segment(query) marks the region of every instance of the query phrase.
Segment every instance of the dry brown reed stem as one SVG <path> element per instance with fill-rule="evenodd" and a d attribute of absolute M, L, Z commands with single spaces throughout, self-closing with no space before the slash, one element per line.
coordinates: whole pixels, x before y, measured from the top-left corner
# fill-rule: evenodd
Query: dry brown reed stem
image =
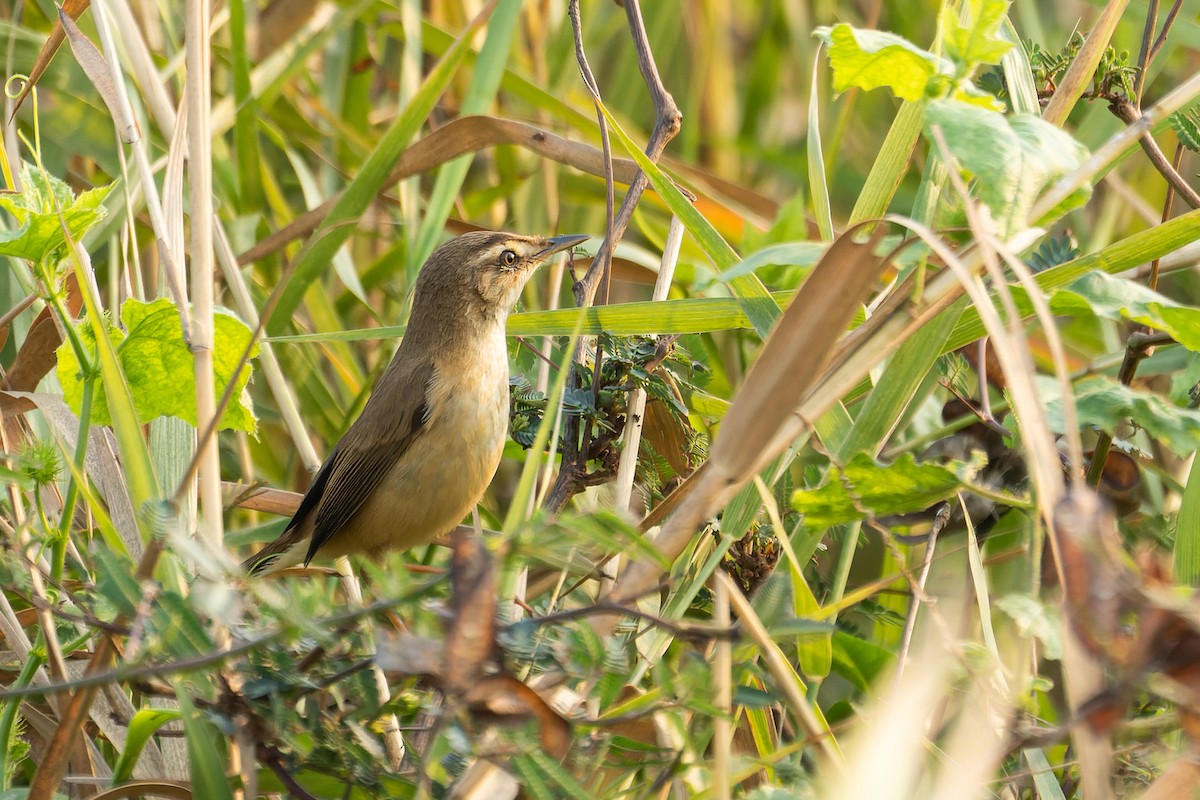
<path fill-rule="evenodd" d="M 692 489 L 653 538 L 653 543 L 670 562 L 676 558 L 702 525 L 794 437 L 782 440 L 779 433 L 796 408 L 798 399 L 806 397 L 825 371 L 854 313 L 870 291 L 888 259 L 875 256 L 884 228 L 879 225 L 868 242 L 860 244 L 853 241 L 854 229 L 835 241 L 809 276 L 789 308 L 781 316 L 725 416 L 704 469 L 692 475 Z M 660 570 L 655 561 L 632 561 L 606 598 L 620 603 L 634 600 L 649 591 L 659 580 Z M 607 615 L 594 620 L 594 626 L 602 635 L 610 632 L 617 618 Z"/>

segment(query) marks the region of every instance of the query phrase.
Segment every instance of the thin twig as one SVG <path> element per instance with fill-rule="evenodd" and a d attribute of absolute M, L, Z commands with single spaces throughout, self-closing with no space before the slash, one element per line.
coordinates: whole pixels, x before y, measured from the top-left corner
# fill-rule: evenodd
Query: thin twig
<path fill-rule="evenodd" d="M 1138 69 L 1134 91 L 1135 102 L 1139 108 L 1144 90 L 1145 78 L 1150 59 L 1150 55 L 1152 47 L 1152 38 L 1157 21 L 1159 5 L 1158 0 L 1149 0 L 1138 59 Z"/>
<path fill-rule="evenodd" d="M 917 617 L 922 604 L 915 593 L 912 598 L 910 609 L 905 621 L 900 648 L 898 653 L 895 677 L 895 690 L 899 690 L 901 681 L 909 655 Z M 923 593 L 924 592 L 934 558 L 935 549 L 939 534 L 949 520 L 950 510 L 948 504 L 940 508 L 930 532 L 921 571 L 917 581 Z"/>
<path fill-rule="evenodd" d="M 250 651 L 290 634 L 290 627 L 281 625 L 253 639 L 239 642 L 226 650 L 213 650 L 197 656 L 180 659 L 163 664 L 153 664 L 137 667 L 86 672 L 82 677 L 61 683 L 0 689 L 0 700 L 38 696 L 52 696 L 80 689 L 92 689 L 108 683 L 124 683 L 149 678 L 190 672 L 220 664 L 227 660 Z M 316 621 L 317 628 L 335 629 L 339 626 L 412 601 L 416 595 L 410 595 L 383 600 Z M 108 637 L 103 637 L 101 641 L 108 641 Z"/>
<path fill-rule="evenodd" d="M 36 293 L 27 296 L 15 304 L 11 309 L 0 316 L 0 329 L 7 327 L 18 315 L 34 303 L 39 298 Z"/>
<path fill-rule="evenodd" d="M 1138 142 L 1155 168 L 1192 209 L 1200 208 L 1200 194 L 1189 185 L 1168 160 L 1149 131 L 1140 136 Z M 1123 98 L 1115 98 L 1110 101 L 1109 108 L 1116 116 L 1128 125 L 1138 122 L 1142 115 L 1133 103 Z"/>
<path fill-rule="evenodd" d="M 657 163 L 667 145 L 680 129 L 682 116 L 673 98 L 662 83 L 648 40 L 638 0 L 625 0 L 624 5 L 640 69 L 656 109 L 656 123 L 644 151 L 651 161 Z M 616 245 L 622 238 L 648 182 L 645 174 L 639 171 L 630 186 L 600 248 L 586 273 L 573 287 L 577 306 L 584 307 L 591 305 Z M 559 512 L 573 496 L 588 486 L 587 458 L 590 448 L 585 437 L 580 436 L 580 416 L 566 414 L 563 424 L 563 442 L 562 465 L 557 482 L 547 499 L 546 506 L 553 513 Z M 579 388 L 573 376 L 569 387 Z M 593 374 L 599 376 L 598 365 Z"/>
<path fill-rule="evenodd" d="M 1165 43 L 1168 35 L 1181 9 L 1183 0 L 1175 0 L 1169 13 L 1158 36 L 1151 47 L 1147 60 L 1147 64 L 1152 63 Z"/>

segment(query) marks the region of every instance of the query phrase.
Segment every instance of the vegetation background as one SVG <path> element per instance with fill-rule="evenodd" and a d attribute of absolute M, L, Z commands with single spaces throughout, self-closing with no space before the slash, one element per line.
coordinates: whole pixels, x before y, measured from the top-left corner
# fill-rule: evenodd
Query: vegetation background
<path fill-rule="evenodd" d="M 5 78 L 0 357 L 4 370 L 0 601 L 0 797 L 822 797 L 1176 797 L 1194 794 L 1200 636 L 1191 586 L 1200 578 L 1200 509 L 1196 247 L 1198 2 L 719 2 L 293 0 L 168 3 L 20 0 L 0 6 Z M 439 241 L 477 227 L 595 236 L 571 262 L 542 269 L 512 320 L 512 441 L 477 523 L 492 533 L 359 564 L 361 583 L 320 564 L 303 577 L 242 581 L 238 558 L 278 533 L 313 471 L 361 407 L 402 333 L 413 276 Z"/>

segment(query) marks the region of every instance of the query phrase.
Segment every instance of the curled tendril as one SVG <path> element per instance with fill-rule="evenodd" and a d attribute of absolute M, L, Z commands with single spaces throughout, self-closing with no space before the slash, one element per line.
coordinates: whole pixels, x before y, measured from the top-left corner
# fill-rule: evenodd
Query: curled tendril
<path fill-rule="evenodd" d="M 8 99 L 17 99 L 29 84 L 29 76 L 21 74 L 14 74 L 4 83 L 4 92 Z"/>

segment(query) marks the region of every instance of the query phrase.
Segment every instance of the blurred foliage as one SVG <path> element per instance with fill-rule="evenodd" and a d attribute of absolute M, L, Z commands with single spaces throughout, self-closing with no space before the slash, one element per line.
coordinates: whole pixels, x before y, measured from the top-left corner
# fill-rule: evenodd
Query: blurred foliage
<path fill-rule="evenodd" d="M 1144 111 L 1193 79 L 1200 40 L 1188 0 L 1144 71 L 1139 63 L 1146 8 L 1131 5 L 1080 85 L 1064 87 L 1098 13 L 1095 4 L 1014 2 L 738 3 L 645 3 L 641 11 L 654 61 L 684 120 L 616 253 L 608 295 L 626 335 L 585 336 L 578 360 L 564 334 L 576 328 L 571 286 L 591 260 L 541 270 L 512 320 L 526 346 L 511 347 L 511 443 L 479 514 L 500 593 L 456 612 L 442 546 L 359 561 L 366 596 L 358 603 L 327 570 L 259 582 L 236 576 L 236 557 L 193 537 L 195 498 L 176 490 L 192 459 L 195 381 L 160 249 L 129 142 L 117 139 L 106 103 L 67 48 L 59 53 L 5 132 L 3 219 L 0 229 L 0 358 L 6 382 L 0 504 L 0 797 L 24 797 L 46 760 L 65 705 L 41 686 L 77 681 L 89 662 L 103 691 L 79 726 L 91 757 L 68 759 L 69 790 L 126 781 L 183 780 L 196 798 L 229 796 L 255 782 L 260 796 L 447 797 L 491 763 L 506 769 L 530 797 L 885 797 L 944 796 L 1081 797 L 1092 753 L 1080 752 L 1065 691 L 1082 668 L 1061 653 L 1071 625 L 1114 680 L 1087 715 L 1119 752 L 1101 765 L 1119 797 L 1166 779 L 1180 754 L 1193 754 L 1195 609 L 1190 587 L 1200 583 L 1200 471 L 1188 461 L 1199 443 L 1200 313 L 1194 265 L 1200 222 L 1168 185 L 1133 139 L 1102 165 L 1090 158 L 1125 127 L 1106 106 L 1125 100 Z M 236 257 L 335 196 L 345 216 L 218 275 L 218 394 L 246 352 L 219 445 L 224 480 L 302 491 L 307 445 L 327 455 L 365 402 L 407 319 L 412 282 L 432 244 L 474 227 L 593 234 L 589 256 L 606 229 L 604 178 L 515 140 L 483 146 L 493 121 L 523 123 L 600 151 L 597 112 L 581 81 L 566 3 L 230 1 L 214 17 L 212 155 L 216 218 Z M 816 419 L 708 521 L 677 558 L 664 558 L 634 518 L 685 501 L 764 346 L 756 331 L 792 302 L 829 246 L 820 233 L 895 214 L 880 248 L 894 260 L 868 295 L 843 348 L 822 355 L 829 374 L 858 355 L 874 361 Z M 893 308 L 914 309 L 946 276 L 947 252 L 966 263 L 990 240 L 1011 237 L 1019 251 L 978 284 L 994 301 L 1004 280 L 1015 284 L 1003 319 L 1029 341 L 1036 399 L 1066 463 L 1068 434 L 1081 434 L 1087 460 L 1113 443 L 1132 473 L 1093 480 L 1121 516 L 1086 515 L 1102 544 L 1075 553 L 1065 602 L 1046 531 L 1045 481 L 991 482 L 986 462 L 1023 463 L 1037 442 L 1029 410 L 980 338 L 980 307 L 954 298 L 874 351 L 852 351 Z M 108 28 L 169 217 L 187 220 L 175 126 L 184 91 L 184 7 L 108 0 Z M 612 122 L 613 156 L 644 146 L 656 120 L 622 6 L 590 0 L 581 4 L 582 43 Z M 585 421 L 591 485 L 558 517 L 542 511 L 563 447 L 559 413 Z M 55 21 L 53 4 L 21 0 L 0 10 L 6 65 L 28 73 Z M 664 574 L 609 637 L 595 628 L 613 608 L 594 605 L 613 557 Z M 1151 135 L 1187 183 L 1197 174 L 1197 119 L 1191 96 Z M 242 553 L 279 533 L 282 521 L 230 490 L 225 549 Z M 648 395 L 630 510 L 611 506 L 632 391 Z M 673 208 L 687 226 L 667 304 L 649 304 Z M 465 687 L 447 675 L 466 625 L 496 618 Z M 559 716 L 528 689 L 568 691 L 567 757 L 553 755 Z M 386 700 L 369 666 L 395 642 L 420 667 L 389 671 Z M 916 518 L 949 520 L 935 548 L 892 538 Z M 467 149 L 391 181 L 391 164 L 464 141 Z M 1059 127 L 1033 113 L 1068 88 L 1081 97 Z M 245 346 L 279 291 L 286 299 L 259 351 Z M 394 714 L 409 753 L 392 769 L 382 741 Z M 128 344 L 151 313 L 164 333 L 131 361 Z M 750 598 L 724 620 L 720 569 Z M 1069 417 L 1055 368 L 1067 371 L 1078 416 Z M 102 46 L 93 8 L 79 18 L 81 34 Z M 1033 290 L 1049 304 L 1055 330 L 1034 318 Z M 925 225 L 944 249 L 912 241 Z M 482 7 L 490 15 L 475 33 L 462 34 Z M 773 397 L 789 415 L 805 397 Z M 1038 283 L 1016 286 L 1025 263 Z M 665 177 L 698 197 L 689 206 Z M 571 369 L 580 386 L 557 394 Z"/>

